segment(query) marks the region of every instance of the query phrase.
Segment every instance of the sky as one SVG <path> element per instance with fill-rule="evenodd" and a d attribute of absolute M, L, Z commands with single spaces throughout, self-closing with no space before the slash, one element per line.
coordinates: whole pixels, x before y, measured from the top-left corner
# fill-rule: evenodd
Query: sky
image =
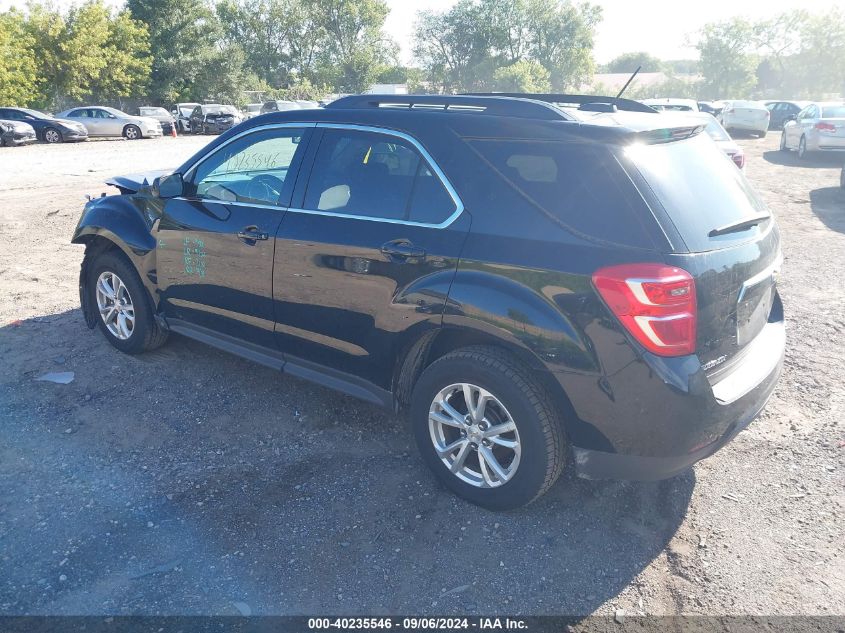
<path fill-rule="evenodd" d="M 792 0 L 700 0 L 695 2 L 674 0 L 592 0 L 603 7 L 603 19 L 597 29 L 594 54 L 598 63 L 604 63 L 625 52 L 645 51 L 662 59 L 688 59 L 697 57 L 694 45 L 696 32 L 707 22 L 722 20 L 735 16 L 743 16 L 753 19 L 765 18 L 800 6 L 812 12 L 821 12 L 838 5 L 845 11 L 845 0 L 813 0 L 799 4 Z M 457 0 L 386 0 L 391 10 L 385 26 L 387 31 L 400 46 L 402 63 L 412 63 L 411 44 L 416 12 L 422 9 L 445 10 L 452 6 Z M 27 0 L 0 0 L 0 11 L 12 6 L 23 7 Z M 74 0 L 53 0 L 58 7 L 66 7 L 79 1 Z M 122 4 L 121 0 L 106 0 L 112 5 Z"/>

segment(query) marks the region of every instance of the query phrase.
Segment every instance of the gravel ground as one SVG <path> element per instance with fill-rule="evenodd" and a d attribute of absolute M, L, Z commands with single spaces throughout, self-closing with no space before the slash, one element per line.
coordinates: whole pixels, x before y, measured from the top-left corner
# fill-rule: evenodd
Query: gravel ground
<path fill-rule="evenodd" d="M 845 193 L 838 188 L 838 166 L 828 160 L 803 164 L 777 151 L 778 133 L 741 141 L 748 155 L 747 174 L 780 219 L 786 259 L 781 285 L 790 331 L 784 377 L 763 415 L 724 450 L 674 480 L 645 484 L 580 481 L 568 474 L 541 500 L 522 510 L 497 515 L 467 504 L 440 490 L 416 454 L 405 422 L 361 403 L 175 336 L 162 350 L 138 358 L 120 354 L 82 323 L 76 285 L 82 248 L 67 243 L 87 193 L 103 192 L 105 176 L 178 165 L 208 139 L 190 138 L 108 142 L 0 149 L 0 608 L 0 614 L 217 614 L 426 613 L 607 614 L 623 608 L 628 614 L 845 614 L 845 514 L 845 443 L 842 377 L 845 373 Z M 47 371 L 74 371 L 75 381 L 63 386 L 34 380 Z"/>

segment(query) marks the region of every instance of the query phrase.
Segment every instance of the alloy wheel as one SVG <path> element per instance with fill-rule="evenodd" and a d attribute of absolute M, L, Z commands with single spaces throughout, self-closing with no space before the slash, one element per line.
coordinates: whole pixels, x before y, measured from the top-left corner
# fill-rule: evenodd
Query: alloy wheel
<path fill-rule="evenodd" d="M 512 479 L 520 463 L 521 447 L 519 433 L 515 422 L 506 408 L 496 396 L 483 388 L 467 383 L 456 383 L 445 388 L 436 395 L 429 408 L 429 431 L 432 443 L 439 458 L 452 474 L 470 485 L 481 488 L 493 488 L 501 486 Z"/>
<path fill-rule="evenodd" d="M 48 129 L 45 133 L 44 138 L 49 143 L 57 143 L 61 141 L 61 137 L 60 133 L 56 130 L 52 129 Z"/>
<path fill-rule="evenodd" d="M 121 279 L 114 272 L 106 271 L 99 276 L 96 285 L 96 297 L 99 313 L 108 331 L 119 340 L 127 340 L 132 336 L 135 326 L 135 314 L 132 299 L 127 288 Z"/>
<path fill-rule="evenodd" d="M 127 139 L 132 140 L 136 140 L 139 135 L 139 130 L 134 126 L 129 126 L 126 130 L 125 135 Z"/>

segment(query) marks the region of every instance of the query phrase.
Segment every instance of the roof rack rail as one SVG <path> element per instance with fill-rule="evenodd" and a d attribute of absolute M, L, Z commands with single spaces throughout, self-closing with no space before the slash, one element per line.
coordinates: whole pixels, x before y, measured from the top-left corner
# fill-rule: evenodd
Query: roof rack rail
<path fill-rule="evenodd" d="M 548 120 L 565 120 L 569 118 L 547 100 L 532 100 L 529 95 L 391 95 L 367 94 L 343 97 L 327 105 L 326 109 L 356 109 L 379 108 L 424 111 L 467 112 L 483 113 L 493 115 Z"/>
<path fill-rule="evenodd" d="M 466 93 L 471 96 L 503 97 L 518 98 L 555 104 L 569 104 L 581 106 L 588 104 L 608 104 L 615 105 L 618 110 L 653 113 L 658 112 L 647 105 L 634 100 L 609 96 L 545 93 Z"/>

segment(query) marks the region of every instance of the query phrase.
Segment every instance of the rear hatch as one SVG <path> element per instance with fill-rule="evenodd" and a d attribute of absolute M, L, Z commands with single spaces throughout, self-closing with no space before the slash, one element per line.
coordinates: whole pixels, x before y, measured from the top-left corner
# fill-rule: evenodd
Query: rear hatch
<path fill-rule="evenodd" d="M 782 258 L 778 230 L 773 216 L 742 174 L 706 134 L 698 134 L 689 138 L 662 143 L 631 145 L 624 151 L 623 162 L 634 169 L 635 178 L 663 228 L 672 246 L 666 254 L 666 262 L 689 272 L 695 280 L 697 305 L 697 355 L 711 377 L 726 370 L 739 361 L 748 345 L 763 329 L 770 317 L 776 297 L 775 283 Z"/>

